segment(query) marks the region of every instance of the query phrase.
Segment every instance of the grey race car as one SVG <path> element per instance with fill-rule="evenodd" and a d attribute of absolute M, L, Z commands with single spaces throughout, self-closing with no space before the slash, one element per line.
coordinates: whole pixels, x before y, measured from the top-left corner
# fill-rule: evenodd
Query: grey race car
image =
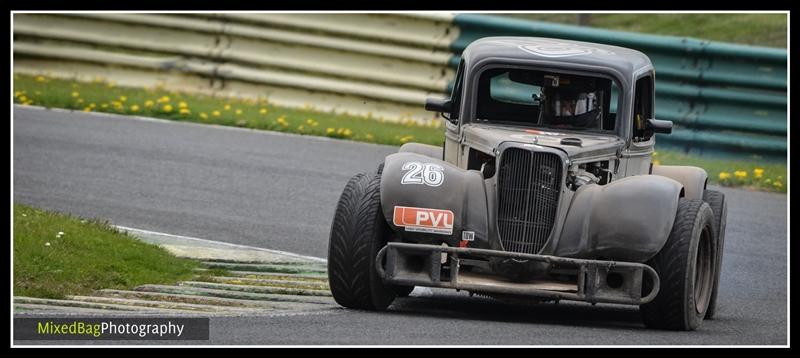
<path fill-rule="evenodd" d="M 426 109 L 439 112 L 447 119 L 443 148 L 409 142 L 384 160 L 374 173 L 356 175 L 347 183 L 337 207 L 330 234 L 328 268 L 331 291 L 337 303 L 347 308 L 385 310 L 397 296 L 407 296 L 415 286 L 451 288 L 503 299 L 547 301 L 569 300 L 638 305 L 646 327 L 691 331 L 715 314 L 725 231 L 726 205 L 723 193 L 706 189 L 707 173 L 697 167 L 652 165 L 655 133 L 671 133 L 673 123 L 654 119 L 654 68 L 646 54 L 626 48 L 554 39 L 519 37 L 490 37 L 473 42 L 463 53 L 450 99 L 428 99 Z"/>

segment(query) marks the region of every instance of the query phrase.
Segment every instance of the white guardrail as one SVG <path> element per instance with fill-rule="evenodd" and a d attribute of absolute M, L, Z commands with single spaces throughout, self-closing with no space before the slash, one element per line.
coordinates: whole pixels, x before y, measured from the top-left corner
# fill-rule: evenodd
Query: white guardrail
<path fill-rule="evenodd" d="M 458 28 L 452 24 L 453 15 L 444 13 L 406 14 L 296 14 L 276 13 L 175 14 L 63 13 L 59 14 L 15 14 L 13 18 L 14 44 L 14 71 L 18 73 L 39 74 L 89 81 L 100 76 L 123 86 L 148 87 L 159 85 L 172 90 L 215 95 L 254 98 L 265 97 L 279 105 L 358 114 L 394 120 L 409 118 L 421 120 L 434 118 L 435 114 L 423 111 L 425 97 L 443 95 L 454 74 L 448 63 L 452 55 L 449 46 L 458 36 Z"/>

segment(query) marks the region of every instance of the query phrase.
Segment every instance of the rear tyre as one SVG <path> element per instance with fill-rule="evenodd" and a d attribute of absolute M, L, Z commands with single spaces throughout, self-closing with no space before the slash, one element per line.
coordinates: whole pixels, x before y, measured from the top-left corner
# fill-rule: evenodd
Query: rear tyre
<path fill-rule="evenodd" d="M 699 327 L 707 311 L 714 282 L 714 259 L 715 255 L 713 242 L 715 237 L 713 222 L 714 216 L 710 206 L 702 200 L 681 198 L 670 235 L 660 252 L 647 263 L 656 271 L 660 279 L 660 291 L 652 302 L 639 306 L 643 321 L 648 328 L 691 331 Z"/>
<path fill-rule="evenodd" d="M 373 175 L 358 174 L 349 180 L 339 200 L 333 221 L 329 241 L 328 264 L 329 282 L 332 294 L 337 303 L 347 308 L 371 310 L 383 310 L 391 304 L 395 297 L 395 292 L 388 286 L 384 284 L 375 267 L 375 259 L 379 250 L 385 245 L 390 229 L 382 213 L 380 201 L 380 173 Z"/>
<path fill-rule="evenodd" d="M 707 202 L 714 213 L 715 218 L 714 227 L 717 234 L 716 247 L 717 245 L 715 279 L 711 299 L 705 318 L 708 319 L 713 319 L 717 310 L 717 300 L 721 275 L 721 271 L 724 249 L 725 233 L 727 214 L 727 202 L 724 194 L 718 191 L 710 190 L 705 190 L 703 200 Z"/>

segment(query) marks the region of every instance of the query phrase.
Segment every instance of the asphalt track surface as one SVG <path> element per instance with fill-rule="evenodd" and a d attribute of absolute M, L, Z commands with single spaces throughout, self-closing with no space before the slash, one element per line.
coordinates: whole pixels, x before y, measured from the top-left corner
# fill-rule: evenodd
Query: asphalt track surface
<path fill-rule="evenodd" d="M 375 169 L 385 155 L 397 150 L 393 147 L 255 131 L 154 120 L 140 120 L 118 116 L 15 107 L 13 122 L 13 201 L 87 217 L 105 218 L 117 225 L 326 257 L 328 231 L 338 196 L 351 174 Z M 311 315 L 211 318 L 211 340 L 200 344 L 464 344 L 545 345 L 602 344 L 787 345 L 787 195 L 720 188 L 730 200 L 718 315 L 695 332 L 669 332 L 644 329 L 636 307 L 571 303 L 527 305 L 510 304 L 443 290 L 417 290 L 412 298 L 398 299 L 387 312 L 378 313 L 343 310 Z"/>

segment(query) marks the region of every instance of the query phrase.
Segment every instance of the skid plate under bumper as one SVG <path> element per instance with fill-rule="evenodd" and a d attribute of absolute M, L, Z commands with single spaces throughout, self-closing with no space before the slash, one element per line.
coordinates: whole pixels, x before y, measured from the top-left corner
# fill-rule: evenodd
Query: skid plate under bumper
<path fill-rule="evenodd" d="M 380 276 L 389 284 L 447 288 L 484 293 L 519 296 L 527 296 L 546 299 L 584 301 L 594 303 L 613 303 L 638 305 L 650 302 L 659 292 L 659 277 L 652 268 L 644 264 L 638 263 L 580 259 L 471 248 L 467 248 L 405 243 L 390 243 L 377 254 L 376 265 Z M 527 282 L 514 282 L 481 269 L 478 273 L 467 270 L 462 271 L 462 266 L 481 266 L 481 259 L 488 259 L 493 257 L 543 262 L 555 272 L 559 270 L 572 272 L 574 280 L 557 280 L 544 278 Z M 649 276 L 653 288 L 642 298 L 642 283 L 645 275 Z"/>

